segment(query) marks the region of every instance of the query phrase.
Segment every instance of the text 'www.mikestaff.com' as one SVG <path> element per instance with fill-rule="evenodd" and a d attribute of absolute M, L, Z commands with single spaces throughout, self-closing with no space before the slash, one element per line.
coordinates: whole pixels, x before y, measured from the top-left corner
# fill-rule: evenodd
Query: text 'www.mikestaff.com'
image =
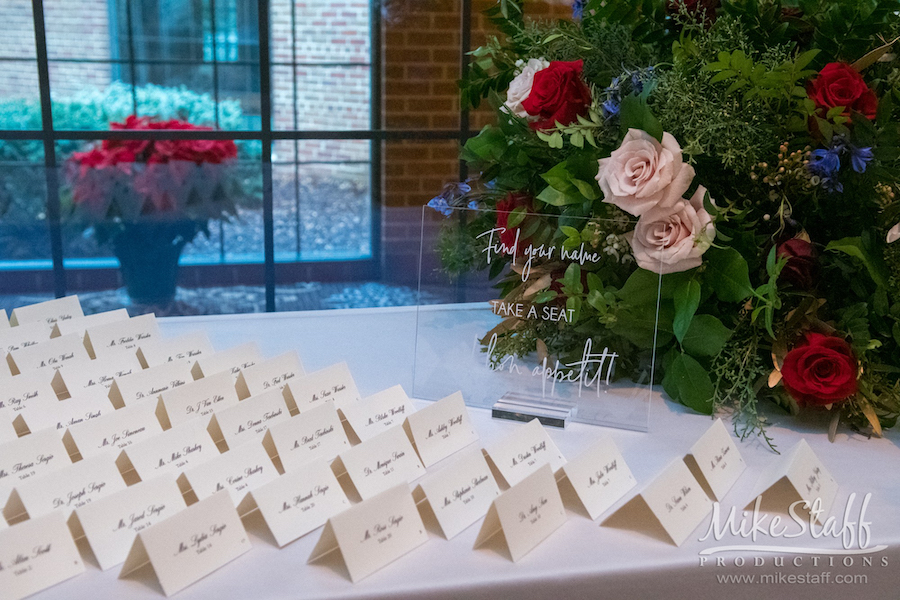
<path fill-rule="evenodd" d="M 739 575 L 727 574 L 716 575 L 716 579 L 719 584 L 770 585 L 864 585 L 868 583 L 868 574 L 834 574 L 828 571 L 813 573 L 792 573 L 778 572 L 763 574 L 743 574 Z"/>

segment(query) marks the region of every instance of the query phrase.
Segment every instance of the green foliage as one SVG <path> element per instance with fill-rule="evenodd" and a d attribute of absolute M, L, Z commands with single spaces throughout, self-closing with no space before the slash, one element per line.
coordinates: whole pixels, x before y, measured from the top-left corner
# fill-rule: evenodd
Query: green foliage
<path fill-rule="evenodd" d="M 696 359 L 682 353 L 677 353 L 671 362 L 666 368 L 666 374 L 662 384 L 664 389 L 669 396 L 677 400 L 701 414 L 712 414 L 715 389 L 709 374 Z"/>

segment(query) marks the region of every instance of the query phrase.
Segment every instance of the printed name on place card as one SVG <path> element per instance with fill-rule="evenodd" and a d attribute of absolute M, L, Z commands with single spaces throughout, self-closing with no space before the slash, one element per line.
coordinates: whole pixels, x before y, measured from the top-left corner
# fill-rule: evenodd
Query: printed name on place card
<path fill-rule="evenodd" d="M 0 388 L 0 410 L 7 410 L 13 421 L 20 435 L 24 434 L 27 421 L 26 415 L 31 415 L 35 422 L 44 422 L 52 420 L 55 406 L 59 402 L 46 374 L 37 373 L 19 375 L 4 381 Z M 28 424 L 28 429 L 35 431 L 41 429 L 37 425 L 33 427 Z"/>
<path fill-rule="evenodd" d="M 504 541 L 512 561 L 516 562 L 531 551 L 566 521 L 566 512 L 551 467 L 545 463 L 537 470 L 502 494 L 493 501 L 475 543 L 475 549 L 484 546 L 489 540 Z"/>
<path fill-rule="evenodd" d="M 513 486 L 538 469 L 544 464 L 549 464 L 554 472 L 565 464 L 565 459 L 544 428 L 536 418 L 524 425 L 517 425 L 515 430 L 504 438 L 492 444 L 486 448 L 489 457 L 499 472 L 509 485 Z"/>
<path fill-rule="evenodd" d="M 14 374 L 44 371 L 55 371 L 67 365 L 77 366 L 86 364 L 91 360 L 80 336 L 76 334 L 54 338 L 36 345 L 10 352 L 7 358 L 11 370 Z"/>
<path fill-rule="evenodd" d="M 262 357 L 258 345 L 254 342 L 249 342 L 227 350 L 208 355 L 201 355 L 197 360 L 192 370 L 195 380 L 225 371 L 229 372 L 236 379 L 241 371 L 249 368 L 262 361 Z"/>
<path fill-rule="evenodd" d="M 420 546 L 429 539 L 407 485 L 399 485 L 346 510 L 329 519 L 317 544 L 308 562 L 313 563 L 338 550 L 353 582 L 357 582 Z"/>
<path fill-rule="evenodd" d="M 124 562 L 135 538 L 136 534 L 186 508 L 185 503 L 173 473 L 140 483 L 76 509 L 72 525 L 73 529 L 84 535 L 102 570 L 106 570 Z"/>
<path fill-rule="evenodd" d="M 9 368 L 7 358 L 8 353 L 14 352 L 40 344 L 50 340 L 48 329 L 42 323 L 32 323 L 21 325 L 0 331 L 0 353 L 4 358 L 3 362 L 7 364 L 7 369 Z"/>
<path fill-rule="evenodd" d="M 150 399 L 132 406 L 113 411 L 99 418 L 76 424 L 68 428 L 63 436 L 63 440 L 69 453 L 73 455 L 77 453 L 86 458 L 110 451 L 116 458 L 122 450 L 140 441 L 161 434 L 164 430 L 155 415 L 156 403 Z"/>
<path fill-rule="evenodd" d="M 114 412 L 115 410 L 104 389 L 95 389 L 85 392 L 81 392 L 75 397 L 60 401 L 51 398 L 33 406 L 22 415 L 30 431 L 36 431 L 47 428 L 56 429 L 61 436 L 69 427 L 105 416 Z"/>
<path fill-rule="evenodd" d="M 253 502 L 257 507 L 279 546 L 282 547 L 321 526 L 331 517 L 351 507 L 351 505 L 328 463 L 322 459 L 307 464 L 295 471 L 287 473 L 260 487 L 250 493 Z"/>
<path fill-rule="evenodd" d="M 251 544 L 241 521 L 227 493 L 220 492 L 187 508 L 164 520 L 138 533 L 121 571 L 120 578 L 149 562 L 165 594 L 170 596 L 205 577 L 250 550 Z"/>
<path fill-rule="evenodd" d="M 197 419 L 166 431 L 152 438 L 144 440 L 124 449 L 117 462 L 123 475 L 133 469 L 143 482 L 168 472 L 182 472 L 192 466 L 197 465 L 219 455 L 218 449 L 207 431 L 205 421 Z"/>
<path fill-rule="evenodd" d="M 342 362 L 288 382 L 288 388 L 298 411 L 302 413 L 318 406 L 330 400 L 339 411 L 347 407 L 359 403 L 361 398 L 354 380 L 346 363 Z"/>
<path fill-rule="evenodd" d="M 345 470 L 362 499 L 368 499 L 395 485 L 411 482 L 424 474 L 425 470 L 402 427 L 397 427 L 388 430 L 371 439 L 344 452 L 333 462 L 333 468 L 338 475 Z"/>
<path fill-rule="evenodd" d="M 127 376 L 115 379 L 111 387 L 109 396 L 115 406 L 119 408 L 150 398 L 157 400 L 163 393 L 194 381 L 191 371 L 191 365 L 183 361 L 177 361 L 140 371 Z"/>
<path fill-rule="evenodd" d="M 77 334 L 83 339 L 85 333 L 88 328 L 108 323 L 120 321 L 128 320 L 129 316 L 127 310 L 123 308 L 85 316 L 68 320 L 57 321 L 52 330 L 51 337 L 57 337 L 72 334 Z"/>
<path fill-rule="evenodd" d="M 85 333 L 85 345 L 93 356 L 97 359 L 105 359 L 123 352 L 134 354 L 140 344 L 145 344 L 160 337 L 160 330 L 155 316 L 151 313 L 132 318 L 125 321 L 117 321 L 94 326 L 87 329 Z"/>
<path fill-rule="evenodd" d="M 394 426 L 402 425 L 406 418 L 415 411 L 407 395 L 401 386 L 397 385 L 368 397 L 357 403 L 345 407 L 342 412 L 359 440 L 363 442 Z"/>
<path fill-rule="evenodd" d="M 422 409 L 408 416 L 405 426 L 425 467 L 429 467 L 479 439 L 470 419 L 462 394 L 457 392 Z"/>
<path fill-rule="evenodd" d="M 146 368 L 152 367 L 175 361 L 190 361 L 191 368 L 200 356 L 213 354 L 213 348 L 205 332 L 196 331 L 185 335 L 169 339 L 158 338 L 139 345 L 136 353 L 142 364 Z"/>
<path fill-rule="evenodd" d="M 234 448 L 241 444 L 254 441 L 259 442 L 266 433 L 269 427 L 291 418 L 281 390 L 275 389 L 240 401 L 237 405 L 214 412 L 209 423 L 209 430 L 210 434 L 216 442 L 225 441 L 229 448 Z"/>
<path fill-rule="evenodd" d="M 278 456 L 286 473 L 296 471 L 309 463 L 320 459 L 330 461 L 338 455 L 351 447 L 345 431 L 333 403 L 329 401 L 292 418 L 278 423 L 269 428 L 262 442 L 271 456 Z"/>
<path fill-rule="evenodd" d="M 10 326 L 20 326 L 33 323 L 41 323 L 49 332 L 58 321 L 68 321 L 85 316 L 78 297 L 74 295 L 14 309 L 10 317 Z"/>
<path fill-rule="evenodd" d="M 0 589 L 5 599 L 18 600 L 44 590 L 84 572 L 84 566 L 63 514 L 53 513 L 36 519 L 32 519 L 0 531 Z"/>
<path fill-rule="evenodd" d="M 707 492 L 711 494 L 713 499 L 720 500 L 724 497 L 745 470 L 746 466 L 734 440 L 721 419 L 717 419 L 692 447 L 689 454 L 685 456 L 685 462 L 700 483 L 705 486 Z"/>
<path fill-rule="evenodd" d="M 296 351 L 289 351 L 273 358 L 258 363 L 242 370 L 239 375 L 236 384 L 239 396 L 242 400 L 274 389 L 281 390 L 291 381 L 306 374 L 299 356 Z"/>
<path fill-rule="evenodd" d="M 0 504 L 5 505 L 13 488 L 26 480 L 52 473 L 72 464 L 68 454 L 57 431 L 49 428 L 6 443 L 0 447 Z"/>
<path fill-rule="evenodd" d="M 559 481 L 561 489 L 574 491 L 578 499 L 587 511 L 591 519 L 596 519 L 610 508 L 636 485 L 636 481 L 621 453 L 611 438 L 604 436 L 576 458 L 566 463 L 562 468 L 565 477 Z"/>
<path fill-rule="evenodd" d="M 249 493 L 279 476 L 264 447 L 260 444 L 251 444 L 242 445 L 184 472 L 183 476 L 199 500 L 204 499 L 220 491 L 227 491 L 240 514 L 244 515 L 253 509 L 252 502 L 245 502 Z"/>
<path fill-rule="evenodd" d="M 100 387 L 108 391 L 115 379 L 132 375 L 143 370 L 136 356 L 126 353 L 102 360 L 95 360 L 71 366 L 64 366 L 54 373 L 52 383 L 54 390 L 59 397 L 70 396 L 76 396 L 79 392 Z"/>
<path fill-rule="evenodd" d="M 418 503 L 427 503 L 447 539 L 451 539 L 460 533 L 486 514 L 491 504 L 500 493 L 498 486 L 480 448 L 473 448 L 462 453 L 454 463 L 433 474 L 426 476 L 416 488 L 413 495 Z"/>
<path fill-rule="evenodd" d="M 161 400 L 164 410 L 159 417 L 165 426 L 175 426 L 198 417 L 207 417 L 218 411 L 237 405 L 239 401 L 234 386 L 234 382 L 230 373 L 220 371 L 220 373 L 203 378 L 165 392 L 161 396 Z"/>

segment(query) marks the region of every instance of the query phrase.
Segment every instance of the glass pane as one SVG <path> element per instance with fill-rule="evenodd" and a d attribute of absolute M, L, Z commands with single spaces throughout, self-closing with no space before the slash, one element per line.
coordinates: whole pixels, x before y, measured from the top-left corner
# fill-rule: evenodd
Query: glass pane
<path fill-rule="evenodd" d="M 88 59 L 108 61 L 117 55 L 112 47 L 114 42 L 111 33 L 111 17 L 115 17 L 116 11 L 111 9 L 109 0 L 91 0 L 78 2 L 43 2 L 48 58 L 53 59 Z"/>
<path fill-rule="evenodd" d="M 36 62 L 25 60 L 0 60 L 0 129 L 19 130 L 39 130 L 42 126 L 41 115 L 40 96 Z"/>
<path fill-rule="evenodd" d="M 51 268 L 50 240 L 46 209 L 46 172 L 43 165 L 44 155 L 41 143 L 32 141 L 0 141 L 0 268 L 3 272 L 0 281 L 11 283 L 18 280 L 13 271 L 32 268 Z"/>
<path fill-rule="evenodd" d="M 273 127 L 278 130 L 364 130 L 370 128 L 371 76 L 369 66 L 334 66 L 306 65 L 293 68 L 281 66 L 273 66 Z"/>
<path fill-rule="evenodd" d="M 4 0 L 0 5 L 0 58 L 36 58 L 36 53 L 34 31 L 34 24 L 31 0 Z"/>

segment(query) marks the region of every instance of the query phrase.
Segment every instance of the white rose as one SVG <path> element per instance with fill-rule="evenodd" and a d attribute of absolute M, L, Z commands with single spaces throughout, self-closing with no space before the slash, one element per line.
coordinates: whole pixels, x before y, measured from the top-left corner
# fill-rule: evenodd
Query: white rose
<path fill-rule="evenodd" d="M 529 96 L 531 91 L 535 74 L 539 71 L 548 67 L 550 63 L 543 59 L 538 59 L 532 58 L 525 63 L 523 60 L 516 63 L 521 67 L 521 72 L 511 81 L 507 94 L 507 99 L 505 104 L 511 113 L 523 118 L 527 118 L 531 117 L 522 106 L 522 102 L 526 100 Z"/>
<path fill-rule="evenodd" d="M 604 202 L 610 203 L 635 216 L 640 216 L 660 203 L 669 206 L 677 204 L 690 186 L 695 174 L 693 167 L 684 163 L 680 146 L 671 134 L 665 132 L 661 143 L 645 131 L 630 128 L 619 148 L 612 153 L 610 157 L 599 160 L 599 170 L 596 178 L 604 195 Z"/>
<path fill-rule="evenodd" d="M 711 245 L 715 238 L 715 230 L 710 214 L 703 208 L 703 200 L 707 190 L 701 185 L 689 201 L 684 200 L 673 206 L 659 205 L 649 210 L 640 217 L 634 231 L 627 233 L 626 237 L 632 247 L 635 260 L 640 267 L 655 273 L 665 274 L 685 271 L 700 266 L 702 261 L 701 257 Z"/>

